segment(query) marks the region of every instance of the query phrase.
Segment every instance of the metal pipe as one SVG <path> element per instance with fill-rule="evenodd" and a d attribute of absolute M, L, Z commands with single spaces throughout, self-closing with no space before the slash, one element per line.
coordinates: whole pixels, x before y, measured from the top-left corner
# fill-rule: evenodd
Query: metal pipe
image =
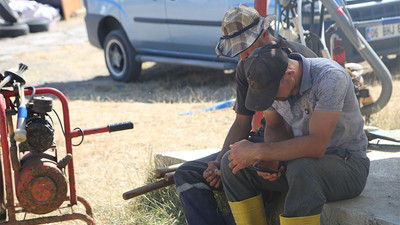
<path fill-rule="evenodd" d="M 354 26 L 338 4 L 333 0 L 320 0 L 324 5 L 332 17 L 343 31 L 343 32 L 360 54 L 370 65 L 375 72 L 376 72 L 382 83 L 382 90 L 380 95 L 376 102 L 372 104 L 365 106 L 361 108 L 361 113 L 364 115 L 369 115 L 375 113 L 379 111 L 387 104 L 390 99 L 392 92 L 392 79 L 390 73 L 379 57 L 375 52 L 357 29 L 354 29 Z"/>
<path fill-rule="evenodd" d="M 2 224 L 17 225 L 30 225 L 45 224 L 59 222 L 74 220 L 80 220 L 85 222 L 88 224 L 95 225 L 95 221 L 89 216 L 84 214 L 78 213 L 73 213 L 69 214 L 55 216 L 51 216 L 36 218 L 31 219 L 27 219 L 20 221 L 16 221 L 10 222 L 12 221 L 5 222 L 1 222 L 0 225 Z"/>
<path fill-rule="evenodd" d="M 6 76 L 0 83 L 0 89 L 4 87 L 7 83 L 11 81 L 12 77 L 13 76 Z"/>
<path fill-rule="evenodd" d="M 315 11 L 314 13 L 315 9 L 315 0 L 311 0 L 311 14 L 310 29 L 310 33 L 314 33 L 314 25 Z"/>
<path fill-rule="evenodd" d="M 129 121 L 127 122 L 118 123 L 114 124 L 110 124 L 104 127 L 92 128 L 83 130 L 79 129 L 80 130 L 75 130 L 71 131 L 71 138 L 73 138 L 85 135 L 98 134 L 96 133 L 112 132 L 129 129 L 133 129 L 133 123 Z"/>
<path fill-rule="evenodd" d="M 265 17 L 267 14 L 268 1 L 266 0 L 254 0 L 254 7 L 258 12 L 261 15 L 259 16 Z"/>
<path fill-rule="evenodd" d="M 88 201 L 84 198 L 80 196 L 77 196 L 77 200 L 85 207 L 86 214 L 93 218 L 93 214 L 92 209 Z"/>
<path fill-rule="evenodd" d="M 259 13 L 261 15 L 264 17 L 267 15 L 268 1 L 269 0 L 254 0 L 254 4 L 255 8 Z M 252 119 L 252 131 L 256 131 L 260 126 L 261 128 L 261 119 L 263 115 L 262 112 L 255 112 Z M 276 31 L 276 35 L 278 38 L 279 34 L 279 22 L 277 27 L 275 27 Z M 278 3 L 280 7 L 280 2 L 277 0 L 275 2 L 275 9 L 276 11 L 276 6 Z M 278 17 L 280 21 L 280 14 L 279 15 Z M 279 7 L 279 12 L 280 12 L 280 8 Z"/>
<path fill-rule="evenodd" d="M 324 18 L 324 14 L 325 10 L 323 5 L 321 4 L 319 4 L 320 19 L 319 26 L 318 35 L 322 44 L 323 48 L 321 50 L 322 57 L 330 59 L 332 58 L 331 55 L 328 50 L 326 44 L 325 34 L 324 30 L 325 30 Z"/>
<path fill-rule="evenodd" d="M 297 5 L 297 12 L 298 24 L 299 38 L 302 45 L 306 46 L 304 35 L 304 30 L 302 24 L 303 23 L 302 18 L 302 0 L 298 0 Z"/>
<path fill-rule="evenodd" d="M 14 137 L 15 141 L 19 142 L 23 142 L 26 141 L 26 131 L 25 126 L 26 128 L 27 109 L 25 99 L 24 88 L 24 84 L 20 83 L 19 84 L 18 88 L 20 100 L 20 105 L 18 108 L 18 112 L 16 128 L 14 133 Z"/>
<path fill-rule="evenodd" d="M 379 25 L 385 24 L 394 21 L 399 21 L 400 23 L 400 16 L 397 17 L 385 18 L 384 18 L 373 20 L 360 21 L 354 22 L 354 26 L 359 28 L 364 27 L 370 26 Z"/>
<path fill-rule="evenodd" d="M 331 34 L 330 41 L 330 52 L 333 56 L 333 51 L 335 44 L 335 40 L 340 39 L 339 35 L 335 33 L 332 35 Z"/>
<path fill-rule="evenodd" d="M 0 93 L 0 133 L 2 145 L 2 152 L 4 168 L 4 174 L 6 194 L 6 208 L 8 212 L 9 222 L 15 222 L 16 220 L 14 204 L 14 189 L 13 185 L 10 158 L 8 140 L 7 126 L 6 115 L 6 107 L 5 98 Z"/>
<path fill-rule="evenodd" d="M 151 183 L 123 193 L 123 199 L 126 200 L 136 197 L 140 195 L 145 194 L 151 191 L 159 189 L 173 184 L 174 182 L 174 180 L 172 179 L 168 181 L 167 181 L 164 179 L 163 179 L 155 182 Z"/>

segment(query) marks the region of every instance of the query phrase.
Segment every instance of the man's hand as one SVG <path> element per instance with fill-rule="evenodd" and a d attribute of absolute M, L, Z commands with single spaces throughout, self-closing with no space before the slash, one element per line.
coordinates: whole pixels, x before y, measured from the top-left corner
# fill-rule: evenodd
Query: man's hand
<path fill-rule="evenodd" d="M 235 174 L 242 169 L 248 166 L 253 164 L 256 160 L 254 157 L 254 148 L 255 144 L 247 140 L 242 140 L 240 141 L 235 143 L 231 145 L 230 146 L 231 151 L 229 157 L 228 156 L 229 162 L 230 160 L 229 167 L 233 170 L 231 171 Z"/>
<path fill-rule="evenodd" d="M 272 182 L 278 179 L 279 179 L 282 174 L 281 171 L 285 170 L 284 169 L 284 167 L 278 168 L 279 166 L 279 161 L 267 161 L 269 162 L 261 161 L 256 161 L 253 165 L 253 166 L 261 168 L 265 168 L 279 171 L 279 173 L 273 173 L 263 172 L 257 171 L 257 174 L 262 177 L 262 178 Z"/>
<path fill-rule="evenodd" d="M 208 163 L 208 168 L 204 171 L 203 176 L 212 187 L 218 188 L 221 186 L 220 171 L 220 162 L 218 161 L 211 161 L 209 162 Z"/>

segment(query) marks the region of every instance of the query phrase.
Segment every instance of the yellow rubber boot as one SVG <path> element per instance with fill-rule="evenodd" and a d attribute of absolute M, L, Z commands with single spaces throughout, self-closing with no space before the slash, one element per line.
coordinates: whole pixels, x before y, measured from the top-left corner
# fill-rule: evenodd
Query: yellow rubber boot
<path fill-rule="evenodd" d="M 320 214 L 315 215 L 300 217 L 283 217 L 281 214 L 280 217 L 280 224 L 283 225 L 320 225 Z"/>
<path fill-rule="evenodd" d="M 242 201 L 236 202 L 229 202 L 230 207 L 234 218 L 236 223 L 236 225 L 267 225 L 265 212 L 264 205 L 262 197 L 262 195 L 259 195 Z"/>

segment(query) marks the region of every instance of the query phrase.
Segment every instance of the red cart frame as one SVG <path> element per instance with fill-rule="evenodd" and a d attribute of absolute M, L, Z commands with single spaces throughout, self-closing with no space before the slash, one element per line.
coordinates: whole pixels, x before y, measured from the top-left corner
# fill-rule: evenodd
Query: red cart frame
<path fill-rule="evenodd" d="M 1 171 L 1 165 L 0 169 L 1 174 L 0 179 L 0 195 L 2 198 L 0 204 L 4 199 L 3 178 L 5 182 L 5 204 L 8 220 L 4 222 L 0 222 L 0 224 L 15 224 L 19 225 L 36 224 L 41 224 L 53 222 L 58 222 L 72 220 L 80 220 L 84 221 L 88 224 L 96 224 L 93 218 L 92 209 L 88 202 L 84 198 L 77 196 L 76 191 L 73 157 L 68 164 L 67 172 L 69 188 L 69 196 L 67 196 L 63 203 L 68 202 L 67 207 L 71 207 L 75 205 L 79 202 L 85 207 L 86 214 L 80 213 L 72 213 L 53 216 L 47 216 L 45 215 L 42 217 L 17 221 L 16 214 L 19 213 L 25 213 L 23 209 L 14 198 L 15 188 L 12 178 L 17 176 L 18 171 L 13 171 L 12 162 L 10 158 L 10 151 L 9 138 L 13 131 L 12 117 L 6 115 L 6 110 L 11 109 L 11 98 L 16 96 L 13 91 L 5 90 L 1 90 L 0 99 L 0 126 L 1 138 L 2 158 L 4 171 Z M 78 137 L 83 135 L 88 135 L 98 133 L 114 131 L 133 128 L 133 124 L 131 122 L 123 124 L 110 125 L 104 127 L 85 130 L 75 130 L 71 131 L 70 122 L 69 111 L 67 99 L 63 93 L 58 90 L 53 88 L 44 87 L 42 88 L 36 88 L 35 95 L 50 95 L 54 96 L 61 101 L 62 105 L 65 140 L 66 154 L 71 154 L 73 156 L 72 142 L 72 138 Z M 32 95 L 32 90 L 28 89 L 24 90 L 25 95 Z M 119 127 L 115 129 L 115 126 Z"/>

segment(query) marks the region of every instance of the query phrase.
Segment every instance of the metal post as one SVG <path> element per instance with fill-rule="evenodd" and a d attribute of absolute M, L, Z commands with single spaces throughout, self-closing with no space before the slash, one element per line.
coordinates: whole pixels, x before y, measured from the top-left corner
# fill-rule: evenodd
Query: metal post
<path fill-rule="evenodd" d="M 382 90 L 380 95 L 376 102 L 372 104 L 362 107 L 361 111 L 363 115 L 369 115 L 377 112 L 381 110 L 387 103 L 390 99 L 392 92 L 392 80 L 390 72 L 388 70 L 374 50 L 371 48 L 369 44 L 364 38 L 361 34 L 354 26 L 354 25 L 344 12 L 342 8 L 337 4 L 335 0 L 320 0 L 323 4 L 329 12 L 329 13 L 343 31 L 343 32 L 360 54 L 370 65 L 377 74 L 380 79 L 382 83 Z"/>
<path fill-rule="evenodd" d="M 14 198 L 14 190 L 12 178 L 11 164 L 10 159 L 8 139 L 7 125 L 6 116 L 6 107 L 5 109 L 6 103 L 5 98 L 0 94 L 0 129 L 2 148 L 2 152 L 4 167 L 5 191 L 6 189 L 6 209 L 8 212 L 8 218 L 11 223 L 16 221 L 15 211 Z"/>
<path fill-rule="evenodd" d="M 254 0 L 254 8 L 259 12 L 260 16 L 265 17 L 267 14 L 268 1 L 266 0 Z"/>
<path fill-rule="evenodd" d="M 266 0 L 254 0 L 254 7 L 262 17 L 265 17 L 267 14 L 268 1 Z M 252 131 L 254 131 L 255 132 L 260 126 L 261 128 L 261 120 L 263 116 L 262 112 L 256 112 L 254 116 L 253 115 L 252 126 Z"/>

